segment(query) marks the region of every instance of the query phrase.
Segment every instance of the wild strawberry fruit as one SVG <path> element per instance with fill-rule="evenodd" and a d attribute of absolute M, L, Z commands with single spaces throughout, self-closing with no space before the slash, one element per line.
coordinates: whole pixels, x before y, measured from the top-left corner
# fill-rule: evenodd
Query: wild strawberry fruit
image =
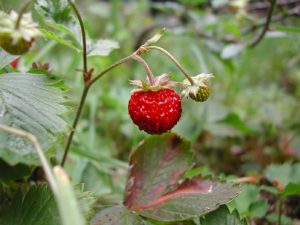
<path fill-rule="evenodd" d="M 210 88 L 209 80 L 214 76 L 210 74 L 200 74 L 194 77 L 191 77 L 194 83 L 192 85 L 190 81 L 186 79 L 182 82 L 182 86 L 183 90 L 182 92 L 182 96 L 188 96 L 192 99 L 199 102 L 203 102 L 207 100 L 209 96 L 211 91 Z"/>
<path fill-rule="evenodd" d="M 128 108 L 129 114 L 134 123 L 142 130 L 150 134 L 161 134 L 166 132 L 172 129 L 176 125 L 179 120 L 181 116 L 181 98 L 173 89 L 169 88 L 176 83 L 168 80 L 168 75 L 164 74 L 158 77 L 155 77 L 155 84 L 149 85 L 141 81 L 132 81 L 131 83 L 142 88 L 134 91 L 129 101 Z"/>
<path fill-rule="evenodd" d="M 26 53 L 30 48 L 33 42 L 36 37 L 41 35 L 40 31 L 37 28 L 37 24 L 33 22 L 32 18 L 30 13 L 26 13 L 19 15 L 13 10 L 9 15 L 2 11 L 0 11 L 0 46 L 6 51 L 11 54 L 16 55 L 20 55 Z M 21 17 L 19 20 L 20 15 Z"/>

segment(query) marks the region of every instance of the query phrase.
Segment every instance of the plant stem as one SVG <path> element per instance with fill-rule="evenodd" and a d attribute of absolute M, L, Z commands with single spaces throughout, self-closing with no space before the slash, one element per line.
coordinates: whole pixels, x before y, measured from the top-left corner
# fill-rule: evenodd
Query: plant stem
<path fill-rule="evenodd" d="M 70 132 L 64 152 L 63 158 L 61 164 L 62 168 L 64 166 L 68 153 L 72 143 L 74 134 L 75 134 L 76 128 L 82 112 L 85 101 L 91 86 L 100 78 L 105 74 L 114 68 L 126 62 L 132 58 L 134 54 L 132 54 L 114 63 L 105 69 L 103 71 L 90 81 L 86 83 L 84 88 L 82 94 L 79 106 L 77 110 L 75 118 L 73 123 L 71 132 Z"/>
<path fill-rule="evenodd" d="M 84 75 L 88 70 L 87 53 L 86 35 L 85 29 L 84 26 L 83 20 L 75 4 L 70 0 L 68 0 L 68 2 L 73 9 L 78 20 L 80 25 L 82 38 L 83 52 L 82 51 L 83 63 L 83 67 Z"/>
<path fill-rule="evenodd" d="M 1 130 L 20 136 L 20 137 L 28 139 L 33 144 L 34 148 L 35 148 L 40 160 L 45 173 L 50 186 L 52 190 L 55 195 L 58 193 L 58 190 L 54 175 L 53 174 L 51 167 L 46 157 L 45 156 L 40 144 L 39 143 L 36 137 L 32 134 L 22 130 L 7 126 L 3 124 L 0 124 L 0 130 Z"/>
<path fill-rule="evenodd" d="M 192 78 L 179 62 L 166 50 L 160 47 L 156 46 L 147 46 L 144 48 L 149 49 L 155 49 L 160 51 L 169 57 L 175 64 L 183 74 L 189 81 L 193 86 L 194 82 Z"/>
<path fill-rule="evenodd" d="M 249 45 L 249 47 L 253 48 L 254 47 L 262 40 L 266 33 L 269 28 L 269 27 L 272 17 L 273 12 L 276 4 L 276 0 L 272 0 L 271 3 L 271 4 L 267 17 L 264 27 L 261 33 L 257 36 L 258 37 L 254 39 Z"/>
<path fill-rule="evenodd" d="M 26 10 L 29 6 L 31 2 L 29 1 L 25 3 L 22 7 L 20 11 L 16 22 L 15 29 L 18 29 L 20 25 L 22 17 Z"/>
<path fill-rule="evenodd" d="M 72 127 L 72 129 L 69 135 L 65 149 L 63 157 L 61 164 L 62 168 L 64 166 L 69 150 L 71 145 L 76 128 L 81 115 L 82 111 L 90 86 L 85 86 L 83 90 L 79 106 L 77 110 L 76 114 Z"/>
<path fill-rule="evenodd" d="M 136 53 L 133 57 L 133 59 L 137 60 L 139 62 L 143 65 L 145 70 L 147 74 L 147 75 L 150 85 L 154 85 L 155 81 L 155 78 L 153 74 L 146 61 L 141 57 L 137 54 Z"/>

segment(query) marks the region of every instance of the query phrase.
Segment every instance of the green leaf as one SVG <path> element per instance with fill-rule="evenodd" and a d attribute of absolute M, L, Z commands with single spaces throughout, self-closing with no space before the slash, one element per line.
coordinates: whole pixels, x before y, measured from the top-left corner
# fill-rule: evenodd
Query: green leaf
<path fill-rule="evenodd" d="M 142 218 L 137 215 L 133 212 L 129 210 L 128 210 L 123 206 L 113 206 L 104 209 L 97 213 L 93 218 L 90 223 L 90 225 L 145 225 L 148 224 L 144 222 Z"/>
<path fill-rule="evenodd" d="M 237 130 L 245 134 L 253 134 L 254 132 L 251 128 L 247 126 L 247 124 L 243 121 L 242 121 L 238 115 L 234 113 L 229 113 L 226 118 L 220 121 L 220 123 L 222 123 L 227 124 L 231 126 Z"/>
<path fill-rule="evenodd" d="M 290 183 L 300 183 L 300 163 L 290 164 L 291 163 L 286 163 L 284 164 L 277 164 L 269 165 L 264 172 L 267 178 L 271 181 L 272 181 L 275 179 L 279 179 L 279 180 L 284 186 L 285 187 Z"/>
<path fill-rule="evenodd" d="M 281 196 L 285 196 L 285 197 L 293 195 L 297 195 L 300 194 L 300 183 L 289 183 L 282 192 L 281 195 Z"/>
<path fill-rule="evenodd" d="M 54 154 L 51 150 L 57 143 L 61 137 L 61 133 L 67 131 L 67 125 L 60 115 L 68 110 L 62 103 L 66 101 L 65 96 L 61 89 L 51 86 L 51 82 L 45 75 L 15 73 L 6 74 L 0 75 L 0 122 L 6 125 L 24 130 L 35 135 L 48 155 Z M 1 144 L 0 149 L 0 157 L 10 164 L 13 165 L 20 162 L 26 164 L 33 164 L 38 165 L 39 161 L 34 148 L 30 142 L 15 135 L 2 132 L 0 132 L 0 140 Z"/>
<path fill-rule="evenodd" d="M 0 69 L 4 68 L 6 66 L 11 62 L 19 57 L 20 56 L 12 55 L 11 55 L 5 51 L 1 49 L 0 50 Z"/>
<path fill-rule="evenodd" d="M 251 203 L 249 209 L 252 217 L 256 217 L 258 218 L 262 217 L 266 214 L 268 207 L 268 203 L 266 199 L 261 199 L 257 201 Z"/>
<path fill-rule="evenodd" d="M 79 24 L 75 17 L 72 13 L 72 10 L 67 0 L 35 0 L 34 8 L 37 15 L 43 23 L 59 31 L 63 32 L 69 36 L 76 47 L 80 47 L 81 46 L 80 42 L 81 32 Z"/>
<path fill-rule="evenodd" d="M 5 183 L 11 181 L 17 180 L 30 175 L 32 171 L 31 170 L 29 167 L 23 164 L 18 164 L 14 166 L 11 166 L 4 161 L 0 159 L 0 183 L 5 182 Z"/>
<path fill-rule="evenodd" d="M 75 186 L 75 193 L 76 197 L 79 202 L 80 208 L 82 213 L 86 219 L 87 220 L 89 220 L 94 213 L 93 204 L 95 203 L 96 199 L 92 193 L 87 191 L 85 191 L 85 185 L 83 184 L 79 184 Z"/>
<path fill-rule="evenodd" d="M 236 210 L 234 210 L 231 214 L 230 212 L 226 206 L 221 206 L 221 207 L 214 211 L 208 214 L 201 218 L 200 219 L 201 225 L 246 225 L 248 224 L 246 220 L 247 219 L 241 219 L 240 216 Z"/>
<path fill-rule="evenodd" d="M 231 210 L 236 209 L 243 215 L 251 215 L 250 209 L 250 205 L 254 202 L 259 201 L 261 198 L 260 193 L 260 189 L 257 185 L 251 184 L 243 184 L 242 186 L 242 190 L 238 197 L 228 204 Z"/>
<path fill-rule="evenodd" d="M 1 225 L 56 225 L 60 224 L 59 216 L 55 201 L 50 189 L 47 185 L 34 185 L 29 189 L 27 193 L 23 195 L 19 190 L 10 203 L 3 207 L 3 211 L 1 211 L 0 222 Z"/>
<path fill-rule="evenodd" d="M 105 40 L 98 40 L 94 42 L 90 42 L 87 47 L 87 52 L 88 56 L 105 56 L 109 55 L 110 52 L 115 49 L 119 48 L 119 46 L 118 42 L 111 40 L 107 39 Z"/>
<path fill-rule="evenodd" d="M 207 167 L 203 166 L 201 167 L 199 167 L 193 168 L 186 173 L 185 176 L 190 179 L 196 176 L 201 175 L 201 177 L 205 177 L 213 175 L 212 171 Z"/>
<path fill-rule="evenodd" d="M 80 51 L 82 50 L 80 49 L 74 45 L 73 44 L 71 41 L 64 39 L 66 38 L 61 37 L 55 33 L 47 29 L 43 29 L 41 28 L 40 30 L 46 38 L 51 39 L 59 43 L 60 44 L 64 45 L 79 52 Z"/>

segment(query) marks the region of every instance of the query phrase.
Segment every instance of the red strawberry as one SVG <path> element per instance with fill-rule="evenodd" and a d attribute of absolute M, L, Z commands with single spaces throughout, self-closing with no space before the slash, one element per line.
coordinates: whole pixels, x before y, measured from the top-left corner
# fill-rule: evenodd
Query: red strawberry
<path fill-rule="evenodd" d="M 164 88 L 156 91 L 148 90 L 138 90 L 133 93 L 130 99 L 128 106 L 129 113 L 134 123 L 138 126 L 140 130 L 143 130 L 150 134 L 161 134 L 168 131 L 174 127 L 180 118 L 181 114 L 181 98 L 170 88 Z"/>

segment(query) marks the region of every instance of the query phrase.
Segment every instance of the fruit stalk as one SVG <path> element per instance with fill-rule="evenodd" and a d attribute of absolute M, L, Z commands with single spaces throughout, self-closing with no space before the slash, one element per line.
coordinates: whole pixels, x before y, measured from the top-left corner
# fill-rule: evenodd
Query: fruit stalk
<path fill-rule="evenodd" d="M 134 54 L 133 57 L 133 59 L 137 60 L 139 62 L 143 65 L 145 70 L 147 74 L 147 75 L 150 85 L 154 85 L 155 79 L 154 75 L 153 74 L 146 61 L 141 57 L 137 54 Z"/>
<path fill-rule="evenodd" d="M 23 5 L 23 6 L 20 11 L 16 22 L 15 29 L 18 29 L 20 25 L 21 20 L 23 15 L 29 6 L 31 2 L 29 1 L 27 2 Z"/>
<path fill-rule="evenodd" d="M 193 86 L 194 82 L 192 78 L 179 62 L 166 50 L 160 47 L 156 46 L 146 46 L 146 49 L 155 49 L 163 53 L 170 58 L 183 74 L 189 81 Z"/>

